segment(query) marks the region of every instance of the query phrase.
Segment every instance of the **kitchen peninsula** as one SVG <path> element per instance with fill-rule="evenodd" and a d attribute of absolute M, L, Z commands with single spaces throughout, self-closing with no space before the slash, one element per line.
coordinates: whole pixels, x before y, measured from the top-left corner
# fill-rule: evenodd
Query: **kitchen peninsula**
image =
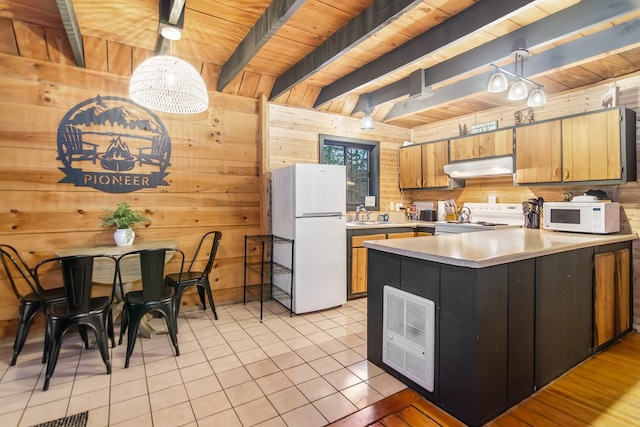
<path fill-rule="evenodd" d="M 469 425 L 482 425 L 539 389 L 600 349 L 631 330 L 631 311 L 629 279 L 631 275 L 631 242 L 638 236 L 624 233 L 601 235 L 566 233 L 521 228 L 404 239 L 366 241 L 364 245 L 368 250 L 368 359 L 377 365 L 383 367 L 430 400 Z M 433 319 L 433 389 L 428 390 L 383 362 L 383 347 L 390 335 L 384 328 L 385 284 L 436 304 Z M 407 336 L 423 336 L 415 327 L 421 323 L 406 315 Z"/>

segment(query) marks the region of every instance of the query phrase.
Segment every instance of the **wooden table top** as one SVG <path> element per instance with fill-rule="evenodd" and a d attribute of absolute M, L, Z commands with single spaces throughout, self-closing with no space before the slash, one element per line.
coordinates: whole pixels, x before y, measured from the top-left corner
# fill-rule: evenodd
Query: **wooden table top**
<path fill-rule="evenodd" d="M 92 255 L 111 255 L 116 257 L 125 253 L 139 250 L 163 248 L 178 249 L 179 243 L 174 240 L 161 240 L 157 241 L 136 241 L 133 245 L 129 246 L 103 245 L 105 246 L 81 246 L 56 249 L 56 256 Z"/>
<path fill-rule="evenodd" d="M 56 256 L 95 255 L 109 255 L 117 257 L 121 255 L 129 252 L 147 249 L 155 249 L 162 248 L 177 249 L 179 244 L 176 240 L 161 240 L 159 241 L 138 241 L 130 246 L 118 246 L 114 245 L 94 246 L 82 246 L 65 248 L 61 248 L 56 251 Z M 114 276 L 113 263 L 107 260 L 97 260 L 94 264 L 93 281 L 97 283 L 112 284 Z M 141 275 L 138 257 L 127 257 L 120 263 L 122 278 L 123 282 L 132 282 L 140 279 Z M 168 251 L 165 258 L 165 264 L 169 262 L 176 252 Z"/>

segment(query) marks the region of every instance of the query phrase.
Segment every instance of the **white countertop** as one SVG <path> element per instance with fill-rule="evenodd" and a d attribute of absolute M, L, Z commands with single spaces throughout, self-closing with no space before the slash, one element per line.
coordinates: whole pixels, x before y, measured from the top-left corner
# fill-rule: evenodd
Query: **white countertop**
<path fill-rule="evenodd" d="M 620 233 L 604 235 L 571 233 L 549 231 L 524 228 L 513 228 L 500 230 L 397 239 L 365 241 L 364 247 L 404 256 L 452 265 L 474 268 L 479 268 L 502 264 L 557 253 L 589 247 L 634 240 L 638 237 L 636 233 Z"/>

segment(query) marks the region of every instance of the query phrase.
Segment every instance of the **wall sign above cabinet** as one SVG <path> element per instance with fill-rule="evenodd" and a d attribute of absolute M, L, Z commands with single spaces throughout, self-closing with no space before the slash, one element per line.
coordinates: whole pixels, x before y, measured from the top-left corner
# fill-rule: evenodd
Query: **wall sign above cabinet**
<path fill-rule="evenodd" d="M 476 124 L 470 126 L 470 133 L 472 134 L 484 132 L 493 131 L 498 129 L 498 122 L 499 121 L 495 120 L 493 121 Z"/>

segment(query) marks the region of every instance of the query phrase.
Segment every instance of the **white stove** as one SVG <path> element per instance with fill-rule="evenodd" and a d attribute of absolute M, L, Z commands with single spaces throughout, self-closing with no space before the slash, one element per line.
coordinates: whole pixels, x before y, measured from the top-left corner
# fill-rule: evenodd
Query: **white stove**
<path fill-rule="evenodd" d="M 471 232 L 484 231 L 508 228 L 522 227 L 524 223 L 522 204 L 518 203 L 465 203 L 464 206 L 470 210 L 470 223 L 460 223 L 452 221 L 439 221 L 435 223 L 435 234 L 447 234 Z"/>

